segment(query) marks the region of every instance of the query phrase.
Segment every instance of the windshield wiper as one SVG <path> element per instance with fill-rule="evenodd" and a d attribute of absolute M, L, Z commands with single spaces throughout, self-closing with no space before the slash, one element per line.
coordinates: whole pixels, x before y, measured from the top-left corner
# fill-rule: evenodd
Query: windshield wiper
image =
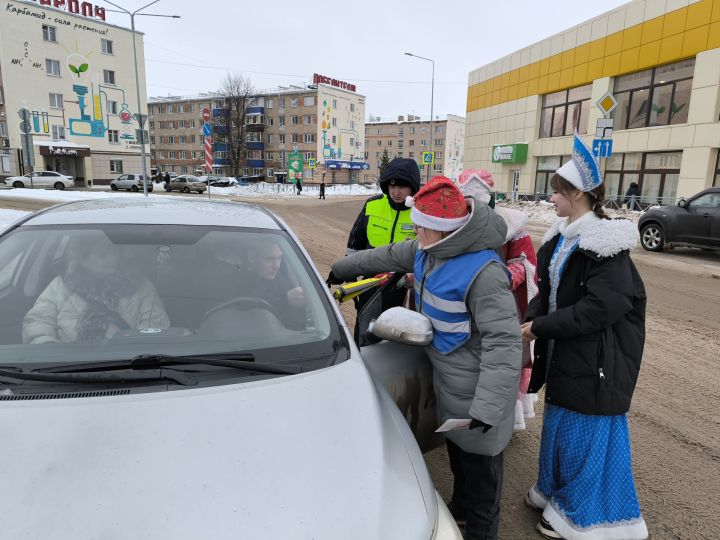
<path fill-rule="evenodd" d="M 129 369 L 142 371 L 175 365 L 185 365 L 200 364 L 273 374 L 296 374 L 302 372 L 302 366 L 289 365 L 255 362 L 255 355 L 247 353 L 224 353 L 207 356 L 179 356 L 158 354 L 154 355 L 140 355 L 128 360 L 107 361 L 101 362 L 67 364 L 35 369 L 32 373 L 52 373 L 57 374 L 68 373 L 93 373 L 116 370 L 125 370 Z"/>
<path fill-rule="evenodd" d="M 116 384 L 151 381 L 171 381 L 184 386 L 193 386 L 197 384 L 197 380 L 181 372 L 165 369 L 146 370 L 135 372 L 131 371 L 99 373 L 95 372 L 46 372 L 35 370 L 29 372 L 19 371 L 9 371 L 2 369 L 0 373 L 0 377 L 42 382 L 80 383 L 105 383 Z"/>

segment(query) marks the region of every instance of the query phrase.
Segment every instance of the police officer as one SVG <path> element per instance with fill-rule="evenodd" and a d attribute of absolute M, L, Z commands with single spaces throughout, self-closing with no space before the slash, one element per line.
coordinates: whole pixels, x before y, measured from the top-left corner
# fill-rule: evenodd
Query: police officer
<path fill-rule="evenodd" d="M 414 160 L 405 158 L 395 158 L 386 167 L 380 178 L 380 187 L 383 193 L 367 200 L 362 210 L 358 216 L 349 235 L 347 246 L 347 253 L 373 248 L 408 239 L 415 239 L 414 228 L 410 218 L 410 208 L 405 206 L 405 197 L 415 195 L 420 187 L 420 176 L 418 166 Z"/>
<path fill-rule="evenodd" d="M 347 246 L 347 254 L 416 238 L 414 227 L 410 217 L 410 207 L 405 206 L 405 201 L 408 196 L 414 196 L 420 188 L 420 176 L 418 166 L 414 160 L 405 158 L 395 158 L 386 167 L 380 178 L 380 187 L 383 193 L 368 199 L 354 224 L 349 236 Z M 396 289 L 383 294 L 382 307 L 383 311 L 391 307 L 402 305 L 405 298 L 405 289 Z M 355 307 L 359 313 L 376 291 L 370 290 L 355 298 Z M 372 336 L 359 334 L 359 316 L 356 320 L 354 332 L 355 338 L 360 346 L 375 341 Z"/>

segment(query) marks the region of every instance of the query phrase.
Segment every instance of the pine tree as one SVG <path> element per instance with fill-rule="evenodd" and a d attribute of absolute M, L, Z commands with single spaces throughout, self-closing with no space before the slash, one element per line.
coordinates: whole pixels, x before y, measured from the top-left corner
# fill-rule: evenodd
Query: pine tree
<path fill-rule="evenodd" d="M 382 152 L 379 168 L 379 176 L 382 176 L 384 172 L 390 161 L 390 157 L 387 148 Z"/>

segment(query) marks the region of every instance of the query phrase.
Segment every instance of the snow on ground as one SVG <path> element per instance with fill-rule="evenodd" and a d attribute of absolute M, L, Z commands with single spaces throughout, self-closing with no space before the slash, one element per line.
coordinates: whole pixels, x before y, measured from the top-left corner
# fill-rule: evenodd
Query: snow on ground
<path fill-rule="evenodd" d="M 557 218 L 553 204 L 545 201 L 534 202 L 508 201 L 498 202 L 498 206 L 508 207 L 522 211 L 528 215 L 530 222 L 548 224 L 552 224 Z M 643 212 L 634 212 L 623 210 L 605 209 L 605 213 L 614 218 L 625 218 L 637 223 Z"/>
<path fill-rule="evenodd" d="M 29 213 L 29 212 L 7 209 L 0 209 L 0 232 L 4 229 L 9 225 L 13 223 Z"/>

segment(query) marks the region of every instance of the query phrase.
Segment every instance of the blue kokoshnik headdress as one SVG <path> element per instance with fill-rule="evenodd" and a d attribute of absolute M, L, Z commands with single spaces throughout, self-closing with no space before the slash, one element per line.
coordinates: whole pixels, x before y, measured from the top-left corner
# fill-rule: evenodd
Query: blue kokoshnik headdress
<path fill-rule="evenodd" d="M 597 159 L 592 153 L 590 149 L 585 145 L 575 131 L 573 144 L 572 159 L 559 168 L 556 173 L 568 181 L 579 190 L 585 192 L 589 192 L 601 185 L 603 181 L 600 171 L 600 167 Z"/>

